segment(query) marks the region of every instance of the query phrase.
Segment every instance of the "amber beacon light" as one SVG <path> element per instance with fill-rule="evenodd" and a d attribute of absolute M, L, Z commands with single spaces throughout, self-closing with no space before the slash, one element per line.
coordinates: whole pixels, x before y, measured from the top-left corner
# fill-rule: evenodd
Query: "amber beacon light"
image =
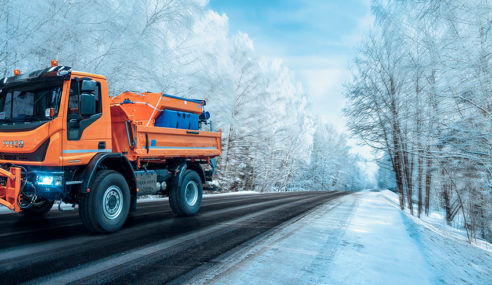
<path fill-rule="evenodd" d="M 51 67 L 59 66 L 58 65 L 58 60 L 51 60 Z"/>
<path fill-rule="evenodd" d="M 14 72 L 15 77 L 16 76 L 21 74 L 21 73 L 20 69 L 15 69 Z"/>

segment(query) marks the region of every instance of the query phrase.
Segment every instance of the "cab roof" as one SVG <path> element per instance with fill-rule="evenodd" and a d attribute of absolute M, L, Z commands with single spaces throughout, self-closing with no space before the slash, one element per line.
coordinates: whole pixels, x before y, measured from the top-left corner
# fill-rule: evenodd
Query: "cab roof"
<path fill-rule="evenodd" d="M 11 87 L 27 83 L 36 82 L 44 82 L 60 80 L 65 80 L 70 78 L 71 72 L 71 67 L 65 66 L 54 66 L 49 68 L 33 71 L 33 72 L 4 78 L 0 79 L 0 89 Z"/>
<path fill-rule="evenodd" d="M 7 77 L 0 79 L 0 89 L 11 87 L 26 83 L 35 82 L 43 82 L 59 80 L 65 80 L 69 79 L 73 75 L 84 77 L 90 77 L 99 79 L 106 80 L 106 76 L 91 73 L 76 71 L 72 71 L 71 67 L 67 66 L 54 66 L 49 68 L 38 70 L 28 73 Z"/>

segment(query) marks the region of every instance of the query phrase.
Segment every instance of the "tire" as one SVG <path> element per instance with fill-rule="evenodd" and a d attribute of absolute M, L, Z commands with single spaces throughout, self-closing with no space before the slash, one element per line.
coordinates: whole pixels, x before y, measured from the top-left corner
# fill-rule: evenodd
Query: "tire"
<path fill-rule="evenodd" d="M 182 181 L 179 187 L 177 181 L 178 177 L 176 177 L 171 180 L 169 194 L 169 201 L 171 208 L 176 215 L 181 216 L 192 216 L 196 214 L 199 210 L 201 205 L 203 192 L 202 182 L 200 176 L 195 171 L 191 170 L 185 170 L 185 173 L 183 173 Z"/>
<path fill-rule="evenodd" d="M 178 181 L 179 177 L 173 177 L 173 178 L 169 180 L 168 188 L 169 190 L 169 203 L 172 210 L 176 215 L 181 216 L 182 214 L 180 210 L 177 206 L 178 205 L 177 194 Z"/>
<path fill-rule="evenodd" d="M 41 199 L 32 204 L 29 208 L 23 209 L 21 213 L 27 216 L 41 216 L 45 214 L 50 211 L 54 203 L 54 201 L 50 201 L 42 199 Z"/>
<path fill-rule="evenodd" d="M 120 229 L 123 225 L 128 217 L 131 197 L 128 185 L 124 177 L 118 172 L 111 170 L 102 170 L 97 172 L 91 185 L 91 191 L 81 197 L 79 204 L 79 214 L 84 225 L 90 232 L 97 233 L 105 233 L 114 232 Z"/>

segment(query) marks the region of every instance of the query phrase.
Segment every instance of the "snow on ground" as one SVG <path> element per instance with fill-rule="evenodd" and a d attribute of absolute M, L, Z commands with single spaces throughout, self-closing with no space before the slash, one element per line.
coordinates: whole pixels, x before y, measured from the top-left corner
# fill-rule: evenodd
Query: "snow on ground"
<path fill-rule="evenodd" d="M 420 219 L 416 217 L 411 215 L 408 208 L 406 208 L 405 211 L 406 216 L 414 222 L 419 224 L 434 232 L 439 234 L 445 237 L 448 237 L 466 242 L 468 240 L 464 228 L 458 228 L 451 226 L 447 225 L 444 216 L 445 214 L 442 212 L 430 212 L 429 216 L 421 215 Z M 390 201 L 392 205 L 399 209 L 399 205 L 398 194 L 388 190 L 384 190 L 380 192 L 384 195 L 384 197 Z M 492 245 L 486 241 L 480 239 L 472 240 L 472 244 L 485 250 L 492 252 Z M 417 208 L 417 205 L 414 204 L 414 212 Z"/>
<path fill-rule="evenodd" d="M 453 235 L 443 235 L 428 228 L 410 218 L 396 207 L 386 198 L 384 193 L 366 192 L 349 195 L 341 198 L 339 205 L 327 204 L 307 215 L 214 260 L 215 265 L 191 279 L 188 283 L 245 284 L 442 284 L 492 284 L 492 254 L 488 251 L 469 244 Z"/>

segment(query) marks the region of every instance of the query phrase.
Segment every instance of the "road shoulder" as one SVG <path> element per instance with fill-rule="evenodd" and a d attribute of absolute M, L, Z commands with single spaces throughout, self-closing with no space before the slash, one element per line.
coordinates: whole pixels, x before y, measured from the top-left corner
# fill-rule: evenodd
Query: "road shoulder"
<path fill-rule="evenodd" d="M 358 202 L 358 194 L 342 196 L 333 202 L 324 204 L 246 243 L 239 247 L 216 258 L 210 262 L 184 276 L 177 282 L 188 284 L 208 284 L 212 283 L 225 284 L 260 284 L 266 281 L 283 284 L 296 283 L 305 283 L 305 278 L 313 275 L 312 266 L 323 266 L 329 258 L 334 256 L 338 246 L 326 246 L 326 244 L 340 244 L 343 237 L 343 229 L 349 224 L 353 211 Z"/>
<path fill-rule="evenodd" d="M 444 238 L 413 221 L 383 197 L 381 193 L 366 193 L 348 195 L 337 200 L 337 203 L 324 204 L 303 217 L 274 230 L 234 250 L 220 256 L 198 270 L 187 274 L 187 284 L 253 284 L 257 283 L 282 284 L 415 284 L 462 283 L 485 284 L 491 280 L 491 266 L 492 260 L 490 253 L 455 240 Z"/>

